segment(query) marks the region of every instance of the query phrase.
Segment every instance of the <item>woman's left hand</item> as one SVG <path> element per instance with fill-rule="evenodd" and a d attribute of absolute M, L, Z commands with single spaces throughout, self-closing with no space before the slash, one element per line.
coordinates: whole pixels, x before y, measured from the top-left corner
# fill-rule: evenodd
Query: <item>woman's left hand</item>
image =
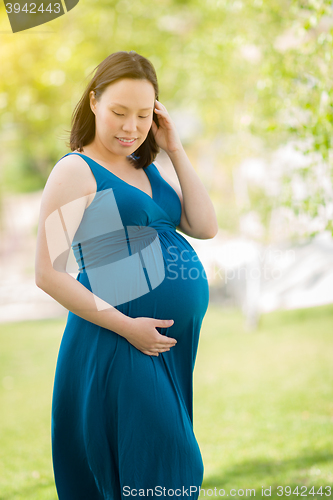
<path fill-rule="evenodd" d="M 164 105 L 159 102 L 160 101 L 155 100 L 155 107 L 154 111 L 158 117 L 159 127 L 157 127 L 156 123 L 152 120 L 152 131 L 154 135 L 157 145 L 161 148 L 167 153 L 171 153 L 181 149 L 182 145 L 177 131 L 175 126 L 168 113 Z"/>

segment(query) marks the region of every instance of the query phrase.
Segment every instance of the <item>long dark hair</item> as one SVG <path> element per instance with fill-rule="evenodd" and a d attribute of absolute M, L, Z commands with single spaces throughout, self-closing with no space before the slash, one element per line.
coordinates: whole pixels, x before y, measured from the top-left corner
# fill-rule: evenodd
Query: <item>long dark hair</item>
<path fill-rule="evenodd" d="M 120 51 L 111 54 L 98 65 L 92 72 L 97 71 L 87 86 L 81 98 L 75 108 L 72 115 L 69 147 L 72 151 L 77 150 L 81 151 L 84 146 L 89 144 L 95 138 L 95 116 L 90 107 L 90 99 L 89 94 L 91 90 L 95 91 L 95 97 L 98 100 L 108 85 L 118 80 L 126 78 L 137 79 L 145 79 L 152 83 L 155 91 L 155 99 L 158 99 L 158 84 L 155 70 L 151 62 L 147 59 L 134 51 Z M 160 150 L 155 139 L 151 128 L 145 140 L 137 150 L 128 158 L 135 168 L 145 168 L 153 162 Z M 153 113 L 153 118 L 158 127 L 158 119 L 155 113 Z"/>

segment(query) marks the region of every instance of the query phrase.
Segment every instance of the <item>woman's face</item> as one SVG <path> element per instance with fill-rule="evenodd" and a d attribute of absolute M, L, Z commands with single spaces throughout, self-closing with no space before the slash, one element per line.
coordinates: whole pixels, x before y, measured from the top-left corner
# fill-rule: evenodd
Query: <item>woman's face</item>
<path fill-rule="evenodd" d="M 94 97 L 93 92 L 90 93 L 90 102 L 91 108 L 95 115 L 95 120 L 96 132 L 94 141 L 116 156 L 127 156 L 135 152 L 145 140 L 152 124 L 155 99 L 155 91 L 153 85 L 147 80 L 123 79 L 109 85 L 104 91 L 98 102 Z"/>

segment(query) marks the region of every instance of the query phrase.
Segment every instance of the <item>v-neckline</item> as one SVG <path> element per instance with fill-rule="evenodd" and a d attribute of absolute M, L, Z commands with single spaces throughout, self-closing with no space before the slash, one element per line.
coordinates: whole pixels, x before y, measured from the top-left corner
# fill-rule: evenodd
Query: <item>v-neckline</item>
<path fill-rule="evenodd" d="M 78 154 L 83 156 L 89 159 L 98 165 L 120 181 L 129 186 L 139 191 L 144 195 L 148 197 L 153 201 L 155 201 L 154 191 L 153 188 L 153 184 L 148 174 L 145 169 L 143 169 L 147 177 L 151 187 L 152 195 L 153 196 L 151 196 L 144 191 L 123 180 L 105 167 L 86 155 L 83 154 L 78 152 L 73 152 L 69 154 Z"/>

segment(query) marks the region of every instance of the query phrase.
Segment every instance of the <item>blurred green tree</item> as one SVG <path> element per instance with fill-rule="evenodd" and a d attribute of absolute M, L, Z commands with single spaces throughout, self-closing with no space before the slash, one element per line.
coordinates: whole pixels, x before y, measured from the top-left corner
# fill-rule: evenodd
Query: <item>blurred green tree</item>
<path fill-rule="evenodd" d="M 0 142 L 4 153 L 0 162 L 3 184 L 7 190 L 27 191 L 42 188 L 54 164 L 67 152 L 64 139 L 68 140 L 71 114 L 94 68 L 109 54 L 118 50 L 135 50 L 149 58 L 157 70 L 160 86 L 160 98 L 169 110 L 191 108 L 200 116 L 204 129 L 187 145 L 193 159 L 214 141 L 218 167 L 213 173 L 218 181 L 210 184 L 213 197 L 217 204 L 220 225 L 228 229 L 234 228 L 237 221 L 233 185 L 233 170 L 246 158 L 267 152 L 294 138 L 302 139 L 307 148 L 302 152 L 325 164 L 328 178 L 332 181 L 332 73 L 330 69 L 333 44 L 332 4 L 327 0 L 161 0 L 153 5 L 147 0 L 132 2 L 128 0 L 89 1 L 77 7 L 64 16 L 44 26 L 45 34 L 35 29 L 13 35 L 2 31 L 0 61 L 2 72 L 0 87 Z M 291 168 L 285 174 L 284 188 L 271 199 L 267 196 L 258 196 L 258 189 L 249 189 L 247 208 L 258 209 L 264 225 L 268 227 L 272 211 L 282 205 L 314 216 L 313 202 L 329 211 L 329 191 L 314 183 L 314 169 L 310 165 L 300 173 L 308 185 L 308 193 L 301 203 L 294 199 L 293 190 L 288 188 L 295 171 Z M 9 27 L 4 11 L 0 11 L 0 30 Z M 332 229 L 332 223 L 327 215 L 326 229 Z"/>

